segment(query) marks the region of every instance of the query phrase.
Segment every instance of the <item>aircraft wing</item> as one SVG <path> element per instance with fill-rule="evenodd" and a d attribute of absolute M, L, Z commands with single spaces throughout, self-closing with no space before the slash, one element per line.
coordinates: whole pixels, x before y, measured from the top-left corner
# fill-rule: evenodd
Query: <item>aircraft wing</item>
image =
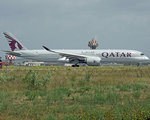
<path fill-rule="evenodd" d="M 63 57 L 66 57 L 68 59 L 73 59 L 71 60 L 78 59 L 83 60 L 88 57 L 89 57 L 91 56 L 82 55 L 71 53 L 62 52 L 58 51 L 51 50 L 48 48 L 44 46 L 42 47 L 48 51 L 59 54 L 60 55 Z"/>
<path fill-rule="evenodd" d="M 21 54 L 21 53 L 10 51 L 1 50 L 4 52 L 7 52 L 5 53 L 9 55 L 20 56 Z"/>

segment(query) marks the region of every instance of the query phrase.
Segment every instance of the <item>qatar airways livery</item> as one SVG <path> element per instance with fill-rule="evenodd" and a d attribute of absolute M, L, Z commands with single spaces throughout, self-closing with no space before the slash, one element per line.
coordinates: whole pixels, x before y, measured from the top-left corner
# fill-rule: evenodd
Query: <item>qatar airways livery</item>
<path fill-rule="evenodd" d="M 52 50 L 50 49 L 45 46 L 42 47 L 45 49 L 41 50 L 29 50 L 24 46 L 9 32 L 4 32 L 4 34 L 8 42 L 11 49 L 11 51 L 2 50 L 7 53 L 6 54 L 29 59 L 38 61 L 47 62 L 57 62 L 70 63 L 74 64 L 71 66 L 76 67 L 74 66 L 78 67 L 79 65 L 79 63 L 86 63 L 87 65 L 94 66 L 99 66 L 101 62 L 135 62 L 140 63 L 149 61 L 149 58 L 142 53 L 142 52 L 134 50 L 112 49 L 113 50 L 109 49 L 84 50 L 85 49 L 75 50 L 70 49 L 68 50 L 60 50 L 62 49 Z"/>

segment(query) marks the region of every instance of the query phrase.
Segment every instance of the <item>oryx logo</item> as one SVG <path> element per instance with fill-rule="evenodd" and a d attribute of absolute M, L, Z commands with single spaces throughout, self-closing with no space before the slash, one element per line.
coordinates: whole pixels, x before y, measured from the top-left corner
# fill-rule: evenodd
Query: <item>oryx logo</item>
<path fill-rule="evenodd" d="M 4 34 L 7 39 L 8 39 L 9 45 L 12 51 L 14 51 L 16 49 L 21 50 L 23 47 L 13 38 L 9 35 L 5 33 Z"/>
<path fill-rule="evenodd" d="M 96 63 L 95 59 L 93 62 Z"/>

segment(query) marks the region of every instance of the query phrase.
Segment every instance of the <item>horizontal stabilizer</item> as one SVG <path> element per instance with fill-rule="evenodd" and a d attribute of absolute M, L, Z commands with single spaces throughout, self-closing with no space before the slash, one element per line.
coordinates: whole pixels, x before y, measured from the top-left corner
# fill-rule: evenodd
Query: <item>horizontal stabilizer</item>
<path fill-rule="evenodd" d="M 1 50 L 4 52 L 7 52 L 5 53 L 9 55 L 20 56 L 21 54 L 21 53 L 10 51 Z"/>

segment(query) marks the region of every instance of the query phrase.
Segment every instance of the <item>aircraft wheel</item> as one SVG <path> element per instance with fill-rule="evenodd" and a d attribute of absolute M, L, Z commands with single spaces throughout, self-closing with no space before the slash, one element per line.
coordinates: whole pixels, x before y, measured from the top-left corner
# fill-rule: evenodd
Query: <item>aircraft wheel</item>
<path fill-rule="evenodd" d="M 76 65 L 76 67 L 79 67 L 79 65 Z"/>
<path fill-rule="evenodd" d="M 72 67 L 79 67 L 79 65 L 72 65 Z"/>
<path fill-rule="evenodd" d="M 137 67 L 141 66 L 140 65 L 140 63 L 138 63 Z"/>

